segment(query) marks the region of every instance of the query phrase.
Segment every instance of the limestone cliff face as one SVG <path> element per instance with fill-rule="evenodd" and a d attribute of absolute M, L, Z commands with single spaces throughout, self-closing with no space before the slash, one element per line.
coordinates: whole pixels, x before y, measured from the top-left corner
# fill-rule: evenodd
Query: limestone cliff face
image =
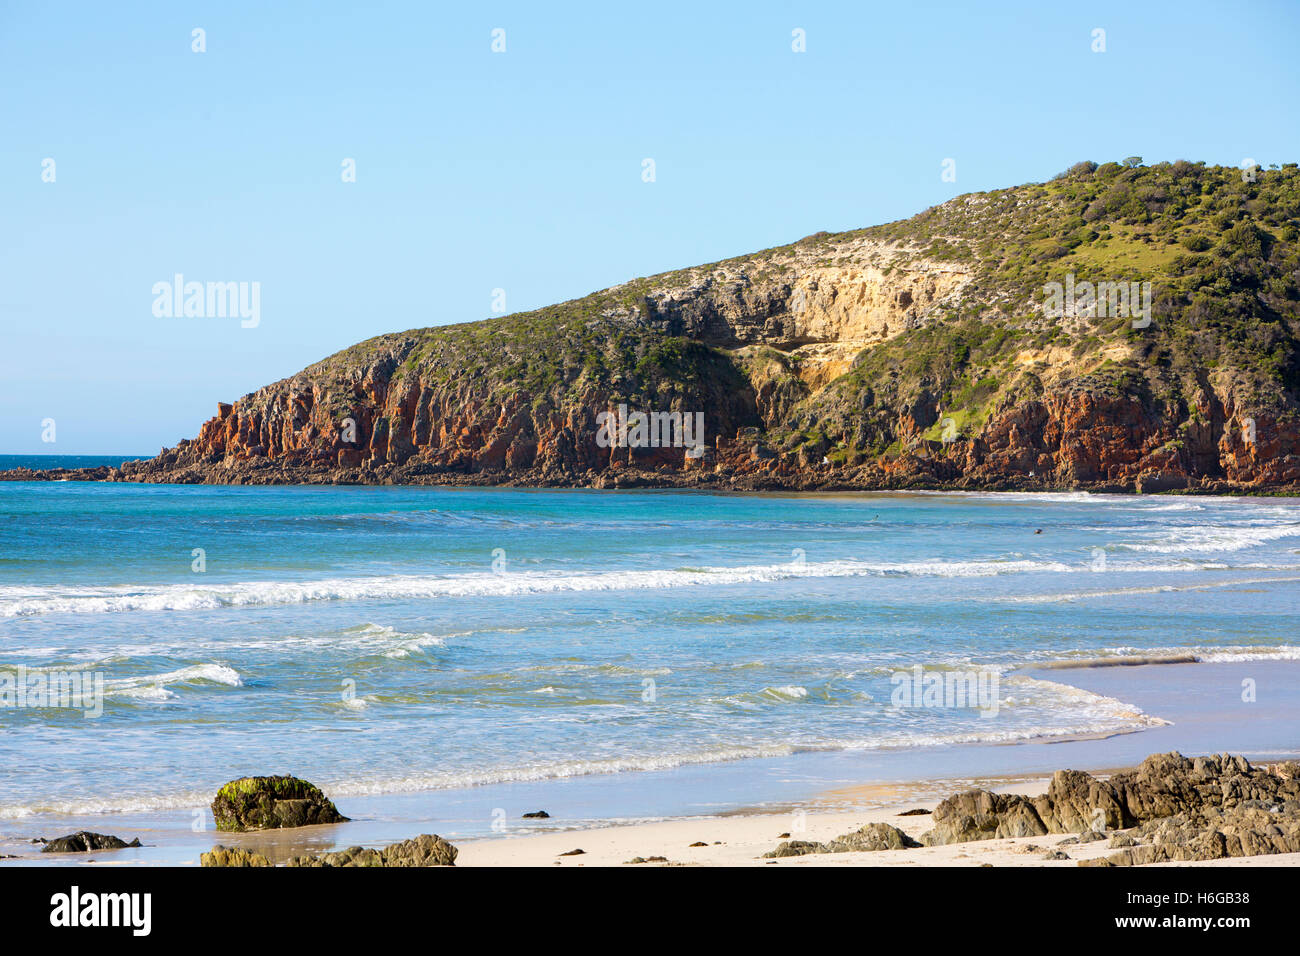
<path fill-rule="evenodd" d="M 819 234 L 777 250 L 643 279 L 529 314 L 379 336 L 219 409 L 194 438 L 109 477 L 128 480 L 203 482 L 397 482 L 815 489 L 889 487 L 1294 490 L 1300 482 L 1300 415 L 1297 410 L 1300 255 L 1267 211 L 1269 202 L 1300 204 L 1300 177 L 1291 171 L 1266 188 L 1239 199 L 1259 224 L 1223 226 L 1212 200 L 1203 226 L 1218 243 L 1208 255 L 1186 256 L 1198 197 L 1239 189 L 1233 171 L 1176 166 L 1151 172 L 1096 167 L 1044 185 L 960 198 L 903 223 L 840 235 Z M 1157 320 L 1147 329 L 1123 316 L 1049 316 L 1035 296 L 1038 284 L 1066 271 L 1163 281 Z M 620 408 L 637 412 L 704 416 L 704 448 L 694 455 L 680 443 L 601 442 L 598 415 Z M 1188 197 L 1177 220 L 1131 214 L 1110 224 L 1086 217 L 1129 184 L 1150 205 L 1165 193 Z"/>

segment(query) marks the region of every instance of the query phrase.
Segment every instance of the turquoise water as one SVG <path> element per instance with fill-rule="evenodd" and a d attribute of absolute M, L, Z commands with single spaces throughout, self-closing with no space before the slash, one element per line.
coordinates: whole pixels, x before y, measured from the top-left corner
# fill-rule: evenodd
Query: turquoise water
<path fill-rule="evenodd" d="M 0 471 L 27 468 L 35 470 L 89 468 L 103 466 L 120 467 L 125 461 L 147 459 L 151 455 L 115 456 L 93 455 L 62 455 L 45 454 L 41 455 L 0 455 Z"/>
<path fill-rule="evenodd" d="M 1203 661 L 1295 659 L 1300 571 L 1300 500 L 981 494 L 730 495 L 698 493 L 299 487 L 262 488 L 71 483 L 0 483 L 0 676 L 55 670 L 92 671 L 104 677 L 103 714 L 93 719 L 72 708 L 0 708 L 0 819 L 52 813 L 147 812 L 204 805 L 219 784 L 244 774 L 293 772 L 339 796 L 402 793 L 743 761 L 802 752 L 909 750 L 1145 729 L 1162 722 L 1129 702 L 1020 672 L 1025 665 L 1084 658 L 1188 653 Z M 896 707 L 892 675 L 919 665 L 928 670 L 981 670 L 998 674 L 996 714 L 960 706 Z"/>

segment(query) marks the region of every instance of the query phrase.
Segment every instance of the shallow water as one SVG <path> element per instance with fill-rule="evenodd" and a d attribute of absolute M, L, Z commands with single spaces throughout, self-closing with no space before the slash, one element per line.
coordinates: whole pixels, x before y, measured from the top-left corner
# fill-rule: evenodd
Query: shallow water
<path fill-rule="evenodd" d="M 73 708 L 0 708 L 0 819 L 201 809 L 221 783 L 245 774 L 294 772 L 340 798 L 610 774 L 776 759 L 799 753 L 914 751 L 1160 728 L 1165 720 L 1124 698 L 1070 684 L 1072 671 L 1025 671 L 1026 665 L 1080 659 L 1186 654 L 1207 662 L 1296 659 L 1300 578 L 1300 500 L 983 494 L 724 495 L 704 493 L 0 483 L 0 679 L 63 669 L 103 675 L 102 715 L 92 719 Z M 994 706 L 896 707 L 894 674 L 916 668 L 996 674 Z"/>

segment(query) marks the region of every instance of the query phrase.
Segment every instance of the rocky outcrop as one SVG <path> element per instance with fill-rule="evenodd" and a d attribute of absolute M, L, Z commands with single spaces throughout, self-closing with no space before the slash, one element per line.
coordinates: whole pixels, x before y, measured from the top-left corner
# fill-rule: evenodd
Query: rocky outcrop
<path fill-rule="evenodd" d="M 128 843 L 115 836 L 95 833 L 87 831 L 80 831 L 73 834 L 48 841 L 42 849 L 42 853 L 64 853 L 115 850 L 127 848 L 139 848 L 141 844 L 138 838 Z"/>
<path fill-rule="evenodd" d="M 423 834 L 418 837 L 389 846 L 379 850 L 356 846 L 340 851 L 317 855 L 290 858 L 287 865 L 291 867 L 415 867 L 454 866 L 458 851 L 453 845 L 436 835 Z"/>
<path fill-rule="evenodd" d="M 238 832 L 344 822 L 348 819 L 340 814 L 334 804 L 312 783 L 290 776 L 243 777 L 226 784 L 218 792 L 211 807 L 217 830 Z"/>
<path fill-rule="evenodd" d="M 1132 863 L 1176 859 L 1215 859 L 1225 855 L 1250 855 L 1254 852 L 1291 852 L 1300 808 L 1300 762 L 1288 762 L 1266 768 L 1253 766 L 1241 756 L 1222 755 L 1187 758 L 1176 752 L 1149 756 L 1138 768 L 1116 774 L 1104 781 L 1078 771 L 1057 771 L 1044 795 L 1035 799 L 974 789 L 945 799 L 933 813 L 934 828 L 922 836 L 921 843 L 931 846 L 978 840 L 1062 833 L 1082 834 L 1078 842 L 1090 842 L 1097 835 L 1121 830 L 1128 849 L 1116 856 Z"/>
<path fill-rule="evenodd" d="M 118 469 L 0 473 L 3 480 L 67 479 L 230 484 L 351 483 L 826 490 L 927 488 L 1224 493 L 1300 489 L 1300 247 L 1292 221 L 1300 172 L 1288 166 L 1243 185 L 1239 170 L 1180 163 L 1149 167 L 1079 164 L 1059 181 L 959 197 L 902 222 L 842 234 L 821 234 L 753 255 L 641 279 L 527 314 L 378 336 L 217 409 L 193 439 Z M 1127 313 L 1047 310 L 1044 289 L 1076 274 L 1081 281 L 1145 280 L 1156 287 L 1146 325 Z M 598 416 L 624 405 L 634 414 L 704 415 L 703 442 L 602 441 Z"/>
<path fill-rule="evenodd" d="M 313 855 L 294 856 L 287 861 L 287 867 L 417 867 L 454 866 L 458 851 L 454 846 L 437 835 L 423 834 L 414 838 L 379 849 L 354 846 L 343 850 Z M 242 848 L 217 845 L 209 852 L 201 854 L 201 867 L 265 867 L 273 865 L 265 855 Z"/>
<path fill-rule="evenodd" d="M 1011 838 L 1042 835 L 1049 832 L 1029 798 L 1018 795 L 997 794 L 984 790 L 974 790 L 955 795 L 943 801 L 935 810 L 932 819 L 935 827 L 922 836 L 922 845 L 932 846 L 976 840 Z"/>
<path fill-rule="evenodd" d="M 1111 846 L 1123 847 L 1120 852 L 1093 860 L 1080 861 L 1080 866 L 1130 866 L 1166 862 L 1181 862 L 1300 852 L 1300 803 L 1292 801 L 1280 805 L 1249 801 L 1226 810 L 1214 807 L 1150 821 L 1114 839 Z"/>
<path fill-rule="evenodd" d="M 850 833 L 844 834 L 826 843 L 806 841 L 786 841 L 779 845 L 776 850 L 763 854 L 764 858 L 781 858 L 823 853 L 868 852 L 914 848 L 922 845 L 896 827 L 882 823 L 872 823 Z"/>
<path fill-rule="evenodd" d="M 200 854 L 200 867 L 271 867 L 271 863 L 264 855 L 239 847 L 228 847 L 221 845 L 216 845 L 208 852 Z"/>

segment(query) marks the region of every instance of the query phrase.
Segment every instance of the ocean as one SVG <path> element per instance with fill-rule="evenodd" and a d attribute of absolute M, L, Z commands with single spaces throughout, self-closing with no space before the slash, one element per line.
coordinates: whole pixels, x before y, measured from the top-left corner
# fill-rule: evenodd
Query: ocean
<path fill-rule="evenodd" d="M 0 824 L 94 818 L 98 814 L 171 815 L 188 823 L 222 783 L 242 775 L 292 773 L 314 781 L 335 798 L 468 793 L 525 782 L 538 800 L 552 781 L 617 777 L 632 789 L 673 768 L 694 768 L 689 779 L 729 779 L 717 808 L 813 792 L 852 777 L 844 760 L 897 751 L 934 759 L 966 747 L 1143 732 L 1169 723 L 1126 698 L 1083 688 L 1045 665 L 1161 658 L 1257 663 L 1299 659 L 1300 500 L 1038 494 L 861 493 L 824 495 L 375 487 L 237 487 L 0 482 L 0 689 L 36 674 L 87 673 L 103 679 L 102 714 L 69 707 L 0 707 Z M 917 674 L 979 674 L 994 695 L 979 704 L 899 700 Z M 743 768 L 806 754 L 836 755 L 836 780 L 814 763 L 786 763 L 779 787 Z M 675 812 L 680 795 L 668 793 L 641 812 Z M 459 832 L 488 832 L 487 816 Z"/>
<path fill-rule="evenodd" d="M 147 460 L 152 455 L 67 455 L 42 454 L 38 455 L 0 455 L 0 471 L 4 471 L 25 468 L 34 470 L 92 468 L 103 466 L 120 467 L 124 462 L 134 460 Z"/>

